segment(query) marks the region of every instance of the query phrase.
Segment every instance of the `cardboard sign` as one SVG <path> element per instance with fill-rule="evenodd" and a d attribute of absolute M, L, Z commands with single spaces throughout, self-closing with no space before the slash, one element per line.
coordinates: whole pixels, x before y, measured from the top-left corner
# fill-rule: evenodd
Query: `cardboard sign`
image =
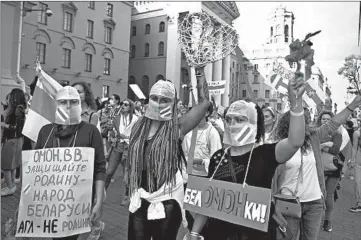
<path fill-rule="evenodd" d="M 64 237 L 77 234 L 85 233 L 90 231 L 90 224 L 89 217 L 91 213 L 92 205 L 92 193 L 94 162 L 94 148 L 49 148 L 47 149 L 24 151 L 22 153 L 23 166 L 22 171 L 23 176 L 21 194 L 16 232 L 16 237 Z"/>
<path fill-rule="evenodd" d="M 213 94 L 211 95 L 215 94 L 214 95 L 224 94 L 225 90 L 226 89 L 215 89 L 213 90 L 209 89 L 209 94 Z"/>
<path fill-rule="evenodd" d="M 206 178 L 198 177 L 189 175 L 187 188 L 185 192 L 184 203 L 184 209 L 207 216 L 251 228 L 267 232 L 270 214 L 271 196 L 271 189 L 248 186 L 244 187 L 240 184 L 216 180 L 210 180 Z"/>
<path fill-rule="evenodd" d="M 222 81 L 212 81 L 208 82 L 209 92 L 212 96 L 212 94 L 217 95 L 224 94 L 225 90 L 225 86 L 226 82 L 225 80 L 220 80 Z"/>

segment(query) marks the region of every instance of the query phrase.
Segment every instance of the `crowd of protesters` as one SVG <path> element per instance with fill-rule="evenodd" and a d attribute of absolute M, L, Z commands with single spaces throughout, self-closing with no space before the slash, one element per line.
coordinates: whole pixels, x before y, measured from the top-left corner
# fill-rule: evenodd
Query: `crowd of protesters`
<path fill-rule="evenodd" d="M 361 212 L 361 135 L 359 123 L 352 114 L 361 104 L 361 96 L 356 96 L 352 103 L 336 115 L 328 111 L 321 112 L 316 119 L 312 119 L 309 109 L 302 107 L 302 96 L 305 90 L 300 73 L 289 82 L 288 92 L 291 110 L 281 113 L 270 107 L 261 107 L 251 101 L 237 100 L 222 111 L 209 95 L 203 67 L 197 70 L 198 104 L 188 107 L 179 100 L 175 86 L 169 80 L 160 80 L 153 85 L 147 100 L 136 101 L 114 94 L 107 98 L 95 98 L 88 83 L 80 82 L 62 88 L 56 95 L 57 107 L 71 116 L 66 121 L 55 114 L 55 122 L 41 128 L 37 142 L 32 144 L 22 133 L 33 90 L 29 95 L 18 89 L 13 89 L 6 98 L 1 117 L 2 141 L 2 197 L 14 194 L 20 181 L 21 150 L 74 146 L 87 146 L 95 149 L 91 229 L 88 240 L 98 240 L 105 226 L 101 218 L 102 205 L 106 197 L 106 192 L 119 165 L 122 171 L 122 182 L 125 186 L 124 199 L 119 200 L 120 205 L 129 207 L 128 240 L 175 240 L 181 224 L 189 230 L 184 239 L 197 240 L 203 238 L 207 240 L 282 239 L 287 235 L 292 239 L 316 240 L 320 228 L 331 233 L 334 204 L 341 179 L 347 172 L 355 182 L 356 204 L 348 209 L 353 212 Z M 270 216 L 279 216 L 270 219 L 269 230 L 264 232 L 187 211 L 183 209 L 183 198 L 188 179 L 187 167 L 192 141 L 192 131 L 197 127 L 197 133 L 194 150 L 192 175 L 201 177 L 271 189 L 273 196 L 279 195 L 294 196 L 299 200 L 301 209 L 300 217 L 281 215 L 273 199 Z M 323 162 L 324 158 L 337 159 L 336 169 L 328 170 Z M 353 144 L 348 157 L 345 153 L 348 140 Z M 77 239 L 77 234 L 60 239 Z"/>

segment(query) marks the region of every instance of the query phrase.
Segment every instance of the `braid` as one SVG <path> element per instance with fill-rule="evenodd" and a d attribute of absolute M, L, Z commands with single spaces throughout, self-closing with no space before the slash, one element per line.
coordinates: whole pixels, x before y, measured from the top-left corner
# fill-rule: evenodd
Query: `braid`
<path fill-rule="evenodd" d="M 129 156 L 126 165 L 129 170 L 128 186 L 131 194 L 137 189 L 139 188 L 139 184 L 142 180 L 142 171 L 146 169 L 148 188 L 149 192 L 152 192 L 158 189 L 165 183 L 175 185 L 175 177 L 181 163 L 181 159 L 179 153 L 179 147 L 178 143 L 179 139 L 179 127 L 176 103 L 173 106 L 173 117 L 171 120 L 162 122 L 161 123 L 157 132 L 149 143 L 148 161 L 145 162 L 144 150 L 145 142 L 148 135 L 152 119 L 143 117 L 133 126 L 129 146 Z M 177 102 L 175 98 L 175 103 Z"/>

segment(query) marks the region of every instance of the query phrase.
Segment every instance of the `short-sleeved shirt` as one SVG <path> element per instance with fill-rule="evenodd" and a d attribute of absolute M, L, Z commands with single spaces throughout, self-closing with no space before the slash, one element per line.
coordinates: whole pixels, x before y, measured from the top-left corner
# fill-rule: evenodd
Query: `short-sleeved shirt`
<path fill-rule="evenodd" d="M 259 187 L 271 189 L 272 178 L 276 169 L 279 164 L 276 159 L 275 152 L 276 143 L 271 144 L 264 144 L 256 147 L 253 151 L 246 183 L 249 185 Z M 207 227 L 205 229 L 204 235 L 205 239 L 232 239 L 239 240 L 244 239 L 245 234 L 250 239 L 264 239 L 267 235 L 267 233 L 253 229 L 211 218 L 209 218 Z M 213 179 L 231 182 L 234 182 L 232 177 L 227 154 L 223 158 L 224 152 L 224 148 L 214 153 L 211 159 L 209 169 L 209 177 L 211 177 L 220 161 L 223 161 L 215 174 Z M 244 179 L 250 154 L 250 152 L 239 156 L 231 156 L 232 162 L 233 160 L 237 183 L 242 184 Z M 270 212 L 273 212 L 272 207 Z"/>

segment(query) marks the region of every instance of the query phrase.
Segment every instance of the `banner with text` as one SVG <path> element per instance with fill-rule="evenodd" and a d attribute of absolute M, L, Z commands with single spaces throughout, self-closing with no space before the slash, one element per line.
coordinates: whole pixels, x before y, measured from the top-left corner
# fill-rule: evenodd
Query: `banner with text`
<path fill-rule="evenodd" d="M 77 234 L 85 233 L 90 231 L 90 224 L 89 217 L 91 213 L 92 205 L 92 193 L 94 162 L 94 148 L 76 148 L 53 148 L 25 151 L 22 152 L 22 168 L 23 178 L 16 233 L 16 237 L 64 237 Z"/>
<path fill-rule="evenodd" d="M 268 228 L 271 200 L 271 190 L 269 189 L 249 186 L 244 187 L 240 184 L 216 180 L 210 180 L 206 178 L 198 177 L 189 175 L 187 188 L 185 193 L 184 202 L 184 207 L 186 210 L 232 223 L 259 230 L 266 232 Z"/>
<path fill-rule="evenodd" d="M 220 80 L 222 81 L 209 81 L 208 83 L 209 93 L 212 94 L 216 94 L 214 95 L 220 94 L 224 94 L 225 90 L 225 86 L 226 82 L 225 80 Z"/>

